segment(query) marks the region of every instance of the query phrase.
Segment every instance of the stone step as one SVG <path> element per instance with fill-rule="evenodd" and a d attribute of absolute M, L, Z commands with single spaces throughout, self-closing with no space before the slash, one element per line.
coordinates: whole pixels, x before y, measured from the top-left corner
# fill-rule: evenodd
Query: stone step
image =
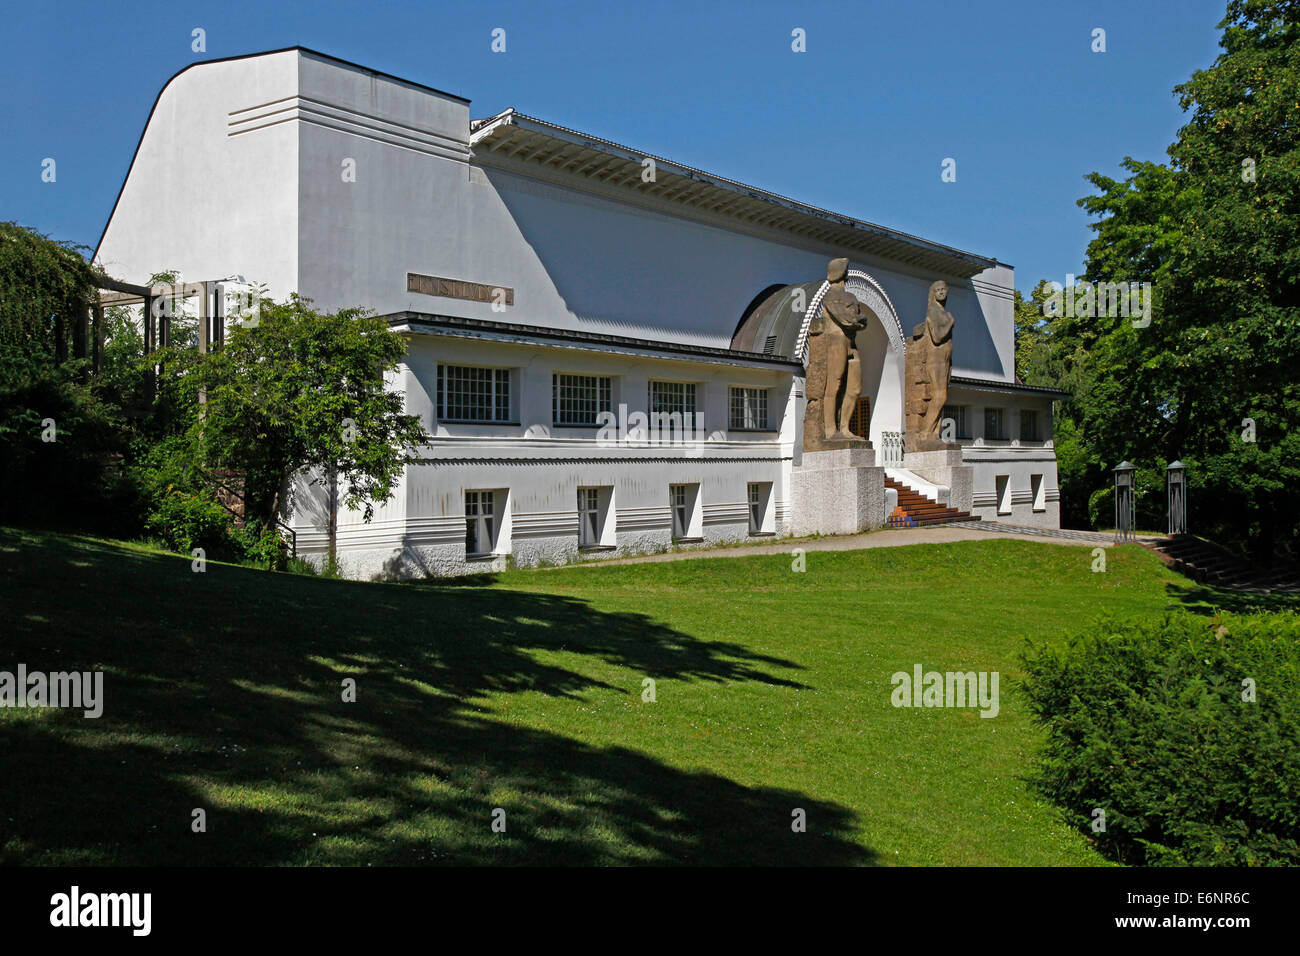
<path fill-rule="evenodd" d="M 926 526 L 958 521 L 980 520 L 968 512 L 956 510 L 944 505 L 893 479 L 885 477 L 885 485 L 898 493 L 897 507 L 890 521 L 897 521 L 900 510 L 911 525 Z"/>
<path fill-rule="evenodd" d="M 1300 591 L 1300 569 L 1285 567 L 1266 570 L 1255 567 L 1244 557 L 1213 543 L 1188 535 L 1175 535 L 1168 538 L 1148 544 L 1175 571 L 1201 583 L 1223 588 L 1278 591 Z"/>

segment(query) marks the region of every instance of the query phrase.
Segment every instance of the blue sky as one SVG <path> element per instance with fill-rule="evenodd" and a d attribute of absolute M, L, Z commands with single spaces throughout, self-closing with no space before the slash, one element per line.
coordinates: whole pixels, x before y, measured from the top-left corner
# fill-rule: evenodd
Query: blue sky
<path fill-rule="evenodd" d="M 1079 270 L 1090 232 L 1076 200 L 1090 190 L 1082 176 L 1095 169 L 1114 176 L 1124 155 L 1160 162 L 1184 119 L 1171 88 L 1215 59 L 1224 0 L 1153 0 L 1149 2 L 949 2 L 545 3 L 229 2 L 100 3 L 28 2 L 5 7 L 0 53 L 5 72 L 0 108 L 0 219 L 15 220 L 56 238 L 96 245 L 155 97 L 170 75 L 197 60 L 302 45 L 472 99 L 471 116 L 487 116 L 510 106 L 550 121 L 810 203 L 1013 264 L 1020 289 Z M 44 157 L 57 160 L 57 183 L 40 181 Z M 506 53 L 491 53 L 491 31 L 506 29 Z M 206 53 L 191 51 L 191 30 L 206 30 Z M 807 53 L 791 51 L 793 29 L 806 30 Z M 1106 53 L 1090 51 L 1094 28 L 1105 29 Z M 941 181 L 943 159 L 956 159 L 956 182 Z"/>

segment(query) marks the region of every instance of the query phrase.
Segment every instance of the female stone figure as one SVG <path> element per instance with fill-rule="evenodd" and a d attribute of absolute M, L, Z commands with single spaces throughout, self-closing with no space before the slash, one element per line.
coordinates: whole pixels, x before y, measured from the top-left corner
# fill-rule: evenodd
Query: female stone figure
<path fill-rule="evenodd" d="M 947 401 L 952 361 L 952 335 L 955 319 L 945 306 L 948 294 L 946 281 L 938 280 L 930 286 L 925 323 L 915 326 L 906 361 L 908 387 L 906 402 L 908 434 L 907 447 L 909 451 L 944 447 L 939 434 L 942 410 Z"/>

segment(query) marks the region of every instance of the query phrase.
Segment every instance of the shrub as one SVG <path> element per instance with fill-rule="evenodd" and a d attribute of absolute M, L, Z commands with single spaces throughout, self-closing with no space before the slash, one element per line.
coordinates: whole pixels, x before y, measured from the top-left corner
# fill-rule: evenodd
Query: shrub
<path fill-rule="evenodd" d="M 168 547 L 180 553 L 188 553 L 195 548 L 202 548 L 208 558 L 228 560 L 242 556 L 243 546 L 232 535 L 233 528 L 230 515 L 218 502 L 202 494 L 195 494 L 172 487 L 157 497 L 146 519 L 146 527 Z"/>
<path fill-rule="evenodd" d="M 1182 612 L 1160 621 L 1100 622 L 1062 647 L 1030 646 L 1023 658 L 1028 674 L 1023 684 L 1034 712 L 1049 731 L 1035 782 L 1107 855 L 1126 863 L 1153 865 L 1300 865 L 1300 616 L 1289 613 L 1205 617 Z M 1105 811 L 1105 832 L 1092 833 L 1095 808 Z"/>
<path fill-rule="evenodd" d="M 121 471 L 121 422 L 114 408 L 58 370 L 39 371 L 18 382 L 0 381 L 0 485 L 6 493 L 0 500 L 0 521 L 117 534 L 133 532 L 138 528 L 132 521 L 136 507 L 134 490 Z"/>
<path fill-rule="evenodd" d="M 285 570 L 289 557 L 287 543 L 275 527 L 260 527 L 250 524 L 234 529 L 231 533 L 231 538 L 240 549 L 244 558 L 262 567 L 278 570 Z"/>

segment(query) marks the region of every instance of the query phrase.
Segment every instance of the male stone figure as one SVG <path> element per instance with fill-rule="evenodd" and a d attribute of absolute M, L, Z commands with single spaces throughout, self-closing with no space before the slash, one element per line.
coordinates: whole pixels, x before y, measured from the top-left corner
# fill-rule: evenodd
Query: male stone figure
<path fill-rule="evenodd" d="M 821 320 L 810 332 L 808 376 L 806 384 L 808 403 L 805 419 L 805 450 L 817 450 L 831 443 L 859 443 L 865 440 L 849 432 L 849 423 L 861 392 L 861 362 L 855 339 L 856 334 L 874 313 L 845 288 L 848 265 L 846 257 L 829 261 L 827 276 L 830 286 L 822 301 Z"/>
<path fill-rule="evenodd" d="M 955 319 L 945 306 L 948 294 L 947 282 L 940 280 L 931 284 L 925 322 L 915 327 L 905 361 L 907 382 L 906 401 L 907 451 L 933 450 L 949 447 L 940 437 L 942 410 L 947 401 L 952 361 L 952 335 Z"/>

